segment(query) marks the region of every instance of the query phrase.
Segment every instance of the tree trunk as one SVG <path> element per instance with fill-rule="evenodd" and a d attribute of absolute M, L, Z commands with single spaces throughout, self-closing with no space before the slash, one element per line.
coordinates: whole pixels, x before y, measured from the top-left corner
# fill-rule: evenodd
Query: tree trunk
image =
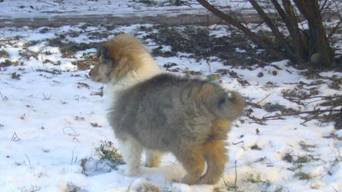
<path fill-rule="evenodd" d="M 277 4 L 277 0 L 272 0 L 272 1 L 276 8 L 279 14 L 283 15 L 282 18 L 288 30 L 295 49 L 296 59 L 297 57 L 297 62 L 301 63 L 306 63 L 309 59 L 307 49 L 308 51 L 308 43 L 304 35 L 298 26 L 298 19 L 295 13 L 294 8 L 290 1 L 291 0 L 282 0 L 282 3 L 284 7 L 284 12 L 278 3 L 278 6 Z"/>
<path fill-rule="evenodd" d="M 238 19 L 228 14 L 224 13 L 209 3 L 208 0 L 197 0 L 201 5 L 231 25 L 237 28 L 241 31 L 251 40 L 255 43 L 264 48 L 270 53 L 273 54 L 276 52 L 286 56 L 289 59 L 299 64 L 310 63 L 312 67 L 321 68 L 331 67 L 333 63 L 334 54 L 333 50 L 330 46 L 329 41 L 323 23 L 322 14 L 321 16 L 322 10 L 319 6 L 319 0 L 271 0 L 282 21 L 283 21 L 287 28 L 290 35 L 287 37 L 279 30 L 275 19 L 270 17 L 259 4 L 257 0 L 248 0 L 252 5 L 253 7 L 271 30 L 274 36 L 280 44 L 282 46 L 277 46 L 269 39 L 263 38 L 253 32 Z M 303 30 L 299 28 L 300 17 L 306 20 L 308 25 L 308 30 Z M 295 7 L 298 8 L 300 15 L 296 15 Z M 282 6 L 278 3 L 282 1 Z"/>
<path fill-rule="evenodd" d="M 323 23 L 321 12 L 319 5 L 318 0 L 312 0 L 308 1 L 300 0 L 294 0 L 294 2 L 298 8 L 301 13 L 308 22 L 309 27 L 308 32 L 308 49 L 309 61 L 314 67 L 319 68 L 323 68 L 332 66 L 333 60 L 334 55 L 329 43 Z"/>

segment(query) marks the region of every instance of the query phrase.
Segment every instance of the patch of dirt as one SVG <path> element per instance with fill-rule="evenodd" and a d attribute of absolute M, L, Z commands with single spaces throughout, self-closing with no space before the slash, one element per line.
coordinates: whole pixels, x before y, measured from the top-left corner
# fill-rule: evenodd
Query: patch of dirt
<path fill-rule="evenodd" d="M 97 32 L 99 31 L 96 31 L 88 33 L 88 35 L 86 36 L 88 36 L 90 40 L 99 39 L 104 39 L 109 37 L 107 36 L 113 35 L 111 32 L 107 31 Z"/>
<path fill-rule="evenodd" d="M 188 3 L 184 0 L 171 0 L 167 1 L 153 0 L 132 0 L 133 2 L 138 3 L 144 4 L 145 6 L 156 7 L 173 6 L 179 6 L 186 5 L 190 5 L 190 3 Z"/>
<path fill-rule="evenodd" d="M 9 58 L 9 53 L 8 52 L 4 50 L 0 50 L 0 58 Z"/>
<path fill-rule="evenodd" d="M 18 62 L 16 61 L 11 61 L 7 59 L 5 61 L 1 62 L 0 63 L 0 68 L 3 67 L 8 67 L 14 65 L 18 65 Z"/>
<path fill-rule="evenodd" d="M 241 33 L 233 31 L 229 36 L 217 37 L 210 34 L 210 28 L 203 26 L 195 26 L 191 25 L 185 26 L 167 26 L 161 25 L 154 28 L 159 31 L 156 33 L 149 33 L 145 38 L 149 38 L 155 41 L 159 45 L 167 45 L 171 47 L 172 50 L 164 51 L 161 46 L 154 49 L 152 53 L 156 56 L 162 56 L 167 57 L 172 56 L 176 56 L 177 52 L 190 53 L 193 58 L 198 59 L 207 59 L 213 56 L 217 57 L 223 60 L 225 65 L 247 65 L 260 64 L 264 65 L 271 61 L 275 61 L 280 59 L 265 52 L 259 49 L 244 36 Z M 146 30 L 144 28 L 140 30 Z"/>
<path fill-rule="evenodd" d="M 74 56 L 76 52 L 92 48 L 96 48 L 100 43 L 78 43 L 67 41 L 66 42 L 65 37 L 64 35 L 60 35 L 59 37 L 53 39 L 49 39 L 48 41 L 48 45 L 54 47 L 59 47 L 60 50 L 64 58 L 65 57 L 69 57 L 69 58 Z"/>
<path fill-rule="evenodd" d="M 77 66 L 78 70 L 86 70 L 90 69 L 90 66 L 94 65 L 97 61 L 97 59 L 95 55 L 93 54 L 90 55 L 81 60 L 77 60 L 77 61 L 71 63 Z"/>

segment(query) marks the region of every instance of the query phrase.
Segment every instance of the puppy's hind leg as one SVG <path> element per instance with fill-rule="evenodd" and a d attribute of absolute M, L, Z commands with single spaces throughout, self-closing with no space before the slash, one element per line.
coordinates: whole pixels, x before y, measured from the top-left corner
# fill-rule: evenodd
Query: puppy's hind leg
<path fill-rule="evenodd" d="M 162 153 L 160 152 L 159 151 L 146 149 L 145 153 L 146 155 L 146 159 L 145 166 L 148 167 L 158 167 L 160 165 Z"/>
<path fill-rule="evenodd" d="M 123 157 L 123 158 L 127 165 L 127 169 L 125 170 L 125 174 L 129 176 L 135 176 L 139 174 L 140 172 L 140 163 L 142 151 L 142 146 L 133 138 L 129 136 L 124 139 L 118 139 L 119 143 L 119 149 Z"/>
<path fill-rule="evenodd" d="M 222 177 L 227 159 L 226 152 L 224 144 L 224 140 L 213 140 L 206 143 L 205 143 L 203 148 L 205 152 L 205 158 L 207 162 L 207 170 L 204 176 L 203 175 L 199 181 L 200 184 L 216 184 L 219 180 Z"/>

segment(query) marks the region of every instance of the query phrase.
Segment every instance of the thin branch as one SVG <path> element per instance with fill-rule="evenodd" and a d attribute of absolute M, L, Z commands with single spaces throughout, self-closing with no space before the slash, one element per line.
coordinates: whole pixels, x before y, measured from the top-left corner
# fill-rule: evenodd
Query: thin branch
<path fill-rule="evenodd" d="M 285 47 L 285 50 L 288 54 L 288 56 L 292 56 L 295 54 L 293 54 L 291 46 L 289 45 L 284 36 L 279 30 L 272 20 L 266 13 L 263 9 L 257 2 L 256 0 L 248 0 L 252 5 L 254 8 L 265 22 L 267 25 L 272 31 L 272 32 L 279 43 Z"/>
<path fill-rule="evenodd" d="M 281 6 L 278 2 L 277 0 L 271 0 L 272 3 L 275 8 L 284 22 L 285 23 L 289 23 L 287 16 L 285 12 Z"/>
<path fill-rule="evenodd" d="M 264 40 L 259 37 L 249 29 L 246 26 L 242 25 L 241 21 L 229 15 L 224 13 L 212 5 L 206 0 L 197 0 L 197 2 L 201 4 L 204 7 L 213 13 L 213 14 L 222 19 L 229 24 L 237 28 L 242 31 L 246 35 L 255 43 L 261 47 L 270 50 L 272 50 L 271 42 Z"/>
<path fill-rule="evenodd" d="M 319 113 L 334 112 L 338 112 L 341 110 L 339 109 L 328 109 L 326 110 L 316 110 L 306 111 L 302 111 L 291 113 L 279 114 L 267 116 L 262 117 L 262 119 L 279 118 L 277 117 L 290 116 L 304 114 L 315 114 Z"/>
<path fill-rule="evenodd" d="M 320 12 L 321 12 L 325 9 L 327 4 L 329 1 L 330 0 L 326 0 L 321 4 L 320 8 Z"/>
<path fill-rule="evenodd" d="M 304 62 L 305 54 L 305 50 L 307 50 L 307 42 L 302 35 L 302 34 L 298 26 L 298 20 L 294 10 L 293 6 L 289 0 L 282 0 L 284 8 L 288 17 L 287 16 L 288 23 L 286 23 L 286 25 L 288 29 L 295 47 L 298 61 L 303 62 Z"/>
<path fill-rule="evenodd" d="M 305 46 L 303 38 L 301 37 L 301 33 L 299 28 L 298 25 L 298 21 L 296 16 L 294 13 L 293 8 L 291 4 L 288 0 L 283 0 L 283 4 L 285 8 L 285 11 L 280 5 L 277 0 L 271 0 L 271 1 L 281 18 L 283 22 L 284 22 L 292 40 L 293 45 L 295 49 L 295 55 L 298 62 L 303 63 L 303 53 L 306 49 L 302 47 L 306 47 Z"/>
<path fill-rule="evenodd" d="M 259 101 L 255 103 L 258 105 L 259 105 L 270 96 L 272 95 L 270 94 L 267 95 Z"/>

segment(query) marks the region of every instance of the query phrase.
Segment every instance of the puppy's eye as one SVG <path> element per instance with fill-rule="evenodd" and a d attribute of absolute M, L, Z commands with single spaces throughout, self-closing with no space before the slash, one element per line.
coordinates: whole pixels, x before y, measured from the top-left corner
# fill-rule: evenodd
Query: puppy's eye
<path fill-rule="evenodd" d="M 98 60 L 100 64 L 107 65 L 111 65 L 112 63 L 112 61 L 111 60 L 106 58 L 102 55 L 100 56 L 99 56 Z"/>
<path fill-rule="evenodd" d="M 99 57 L 105 54 L 105 48 L 101 45 L 98 47 L 97 48 L 96 56 Z"/>
<path fill-rule="evenodd" d="M 223 108 L 226 102 L 226 97 L 223 97 L 218 100 L 217 105 L 219 108 Z"/>

